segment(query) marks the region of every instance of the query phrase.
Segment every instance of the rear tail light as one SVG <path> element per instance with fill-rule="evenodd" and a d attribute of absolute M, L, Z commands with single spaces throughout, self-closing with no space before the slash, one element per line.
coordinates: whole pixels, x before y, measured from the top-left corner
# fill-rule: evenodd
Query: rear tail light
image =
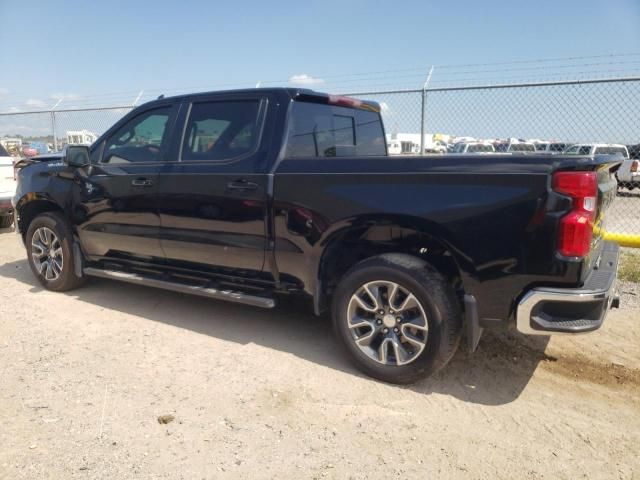
<path fill-rule="evenodd" d="M 573 257 L 583 257 L 587 255 L 590 249 L 596 212 L 598 188 L 596 172 L 556 172 L 553 177 L 553 189 L 557 192 L 572 198 L 572 209 L 560 221 L 558 236 L 558 251 L 561 255 Z"/>
<path fill-rule="evenodd" d="M 635 173 L 636 172 L 638 171 L 638 167 L 639 163 L 637 160 L 634 160 L 631 165 L 630 170 L 630 171 Z"/>

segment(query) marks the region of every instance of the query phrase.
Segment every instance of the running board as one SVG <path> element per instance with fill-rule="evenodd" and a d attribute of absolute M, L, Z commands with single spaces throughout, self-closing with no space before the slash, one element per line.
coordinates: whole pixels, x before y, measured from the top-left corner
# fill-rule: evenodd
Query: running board
<path fill-rule="evenodd" d="M 106 270 L 88 267 L 83 270 L 84 274 L 91 276 L 117 280 L 134 284 L 153 287 L 183 293 L 196 295 L 221 300 L 264 308 L 274 308 L 276 303 L 274 298 L 264 297 L 231 290 L 221 290 L 209 287 L 195 286 L 181 283 L 162 280 L 137 274 L 111 270 Z"/>

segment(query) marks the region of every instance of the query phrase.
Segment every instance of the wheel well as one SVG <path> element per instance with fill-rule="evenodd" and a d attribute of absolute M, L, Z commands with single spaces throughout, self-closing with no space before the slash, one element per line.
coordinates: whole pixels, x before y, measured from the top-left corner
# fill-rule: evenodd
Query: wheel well
<path fill-rule="evenodd" d="M 319 309 L 323 310 L 341 278 L 352 266 L 367 258 L 386 253 L 404 253 L 421 258 L 433 265 L 447 280 L 461 301 L 464 293 L 462 283 L 460 270 L 450 250 L 439 240 L 429 235 L 419 231 L 392 225 L 381 225 L 349 230 L 333 240 L 328 246 L 322 258 L 319 275 L 322 297 L 319 304 Z"/>
<path fill-rule="evenodd" d="M 41 200 L 37 200 L 28 203 L 19 209 L 18 214 L 18 227 L 23 239 L 24 240 L 30 224 L 37 216 L 43 213 L 56 211 L 58 212 L 62 212 L 61 208 L 55 204 L 48 201 Z"/>

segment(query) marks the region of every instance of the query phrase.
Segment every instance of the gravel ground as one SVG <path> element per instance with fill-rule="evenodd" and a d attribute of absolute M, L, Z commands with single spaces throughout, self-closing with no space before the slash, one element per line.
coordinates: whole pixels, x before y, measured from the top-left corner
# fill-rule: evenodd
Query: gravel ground
<path fill-rule="evenodd" d="M 65 294 L 46 292 L 34 282 L 17 235 L 4 231 L 0 241 L 0 479 L 223 478 L 530 478 L 637 478 L 640 473 L 640 350 L 638 285 L 622 284 L 623 308 L 612 313 L 600 331 L 580 337 L 526 338 L 512 334 L 485 334 L 477 353 L 470 355 L 461 349 L 445 371 L 407 388 L 380 383 L 358 374 L 335 347 L 326 319 L 317 319 L 299 306 L 288 302 L 271 312 L 103 280 L 92 281 L 85 288 Z"/>

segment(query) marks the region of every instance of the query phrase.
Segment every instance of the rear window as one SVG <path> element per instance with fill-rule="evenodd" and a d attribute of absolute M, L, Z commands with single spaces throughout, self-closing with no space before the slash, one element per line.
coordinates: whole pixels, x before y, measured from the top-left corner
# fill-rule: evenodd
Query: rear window
<path fill-rule="evenodd" d="M 289 120 L 289 126 L 286 149 L 286 157 L 335 157 L 358 156 L 386 156 L 386 145 L 380 115 L 376 112 L 322 104 L 303 102 L 294 102 Z"/>
<path fill-rule="evenodd" d="M 595 150 L 595 154 L 622 154 L 624 158 L 628 158 L 628 153 L 625 147 L 597 147 Z"/>
<path fill-rule="evenodd" d="M 8 152 L 6 150 L 3 145 L 0 144 L 0 156 L 10 156 Z"/>
<path fill-rule="evenodd" d="M 561 152 L 565 150 L 567 148 L 568 144 L 564 143 L 553 143 L 549 145 L 549 151 L 554 152 Z"/>
<path fill-rule="evenodd" d="M 534 145 L 530 144 L 526 144 L 522 143 L 523 144 L 511 144 L 509 148 L 510 151 L 523 152 L 533 152 L 536 150 L 535 149 Z"/>

